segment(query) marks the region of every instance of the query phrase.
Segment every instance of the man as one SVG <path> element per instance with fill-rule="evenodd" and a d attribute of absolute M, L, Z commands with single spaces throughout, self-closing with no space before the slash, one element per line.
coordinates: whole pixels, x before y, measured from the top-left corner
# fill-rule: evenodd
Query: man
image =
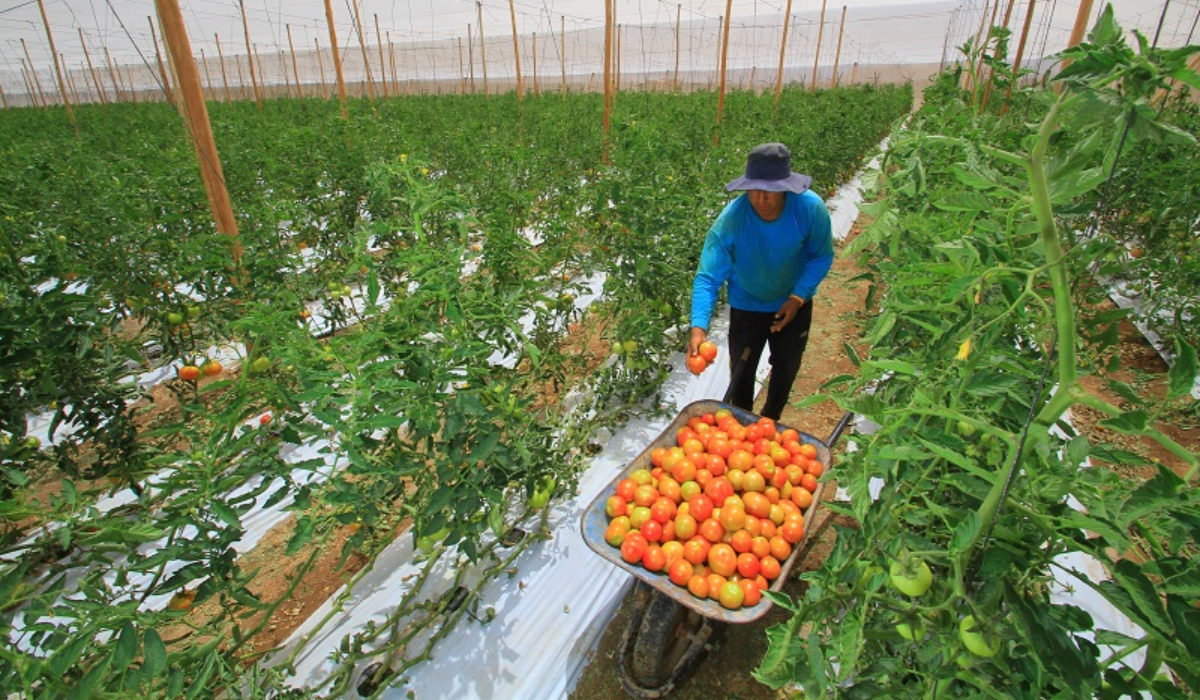
<path fill-rule="evenodd" d="M 693 288 L 688 356 L 696 355 L 705 337 L 721 287 L 727 283 L 730 309 L 729 345 L 731 366 L 735 371 L 745 349 L 750 348 L 747 363 L 731 393 L 731 404 L 749 411 L 753 411 L 755 372 L 766 344 L 770 347 L 771 378 L 761 415 L 778 420 L 788 400 L 808 339 L 812 318 L 812 301 L 818 286 L 831 269 L 834 255 L 829 214 L 821 198 L 808 189 L 812 178 L 791 172 L 790 153 L 782 143 L 767 143 L 750 150 L 744 175 L 725 185 L 728 191 L 746 191 L 725 207 L 707 234 Z"/>

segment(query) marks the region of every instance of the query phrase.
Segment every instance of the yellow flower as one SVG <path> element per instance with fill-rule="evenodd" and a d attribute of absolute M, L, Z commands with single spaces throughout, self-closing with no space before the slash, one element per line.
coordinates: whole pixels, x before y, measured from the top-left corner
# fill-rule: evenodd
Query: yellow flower
<path fill-rule="evenodd" d="M 956 360 L 965 360 L 969 357 L 971 350 L 971 339 L 967 338 L 960 346 L 956 356 Z"/>
<path fill-rule="evenodd" d="M 427 176 L 429 172 L 428 168 L 424 167 L 420 169 L 422 176 Z"/>
<path fill-rule="evenodd" d="M 407 155 L 406 153 L 403 153 L 399 154 L 399 159 L 401 163 L 405 163 L 407 159 Z"/>

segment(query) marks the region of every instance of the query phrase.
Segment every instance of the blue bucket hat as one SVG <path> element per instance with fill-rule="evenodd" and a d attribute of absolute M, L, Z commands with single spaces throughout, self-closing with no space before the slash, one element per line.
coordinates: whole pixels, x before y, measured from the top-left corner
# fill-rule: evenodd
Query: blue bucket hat
<path fill-rule="evenodd" d="M 766 143 L 755 147 L 749 152 L 744 175 L 726 184 L 727 191 L 756 190 L 775 192 L 791 192 L 800 194 L 809 189 L 812 180 L 810 176 L 792 172 L 790 165 L 790 153 L 783 143 Z"/>

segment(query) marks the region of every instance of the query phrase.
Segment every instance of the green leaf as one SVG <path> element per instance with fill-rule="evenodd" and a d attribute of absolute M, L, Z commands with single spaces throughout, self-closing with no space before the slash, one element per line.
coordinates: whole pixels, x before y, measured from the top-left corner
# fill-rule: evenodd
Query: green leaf
<path fill-rule="evenodd" d="M 127 668 L 136 656 L 138 646 L 137 633 L 132 621 L 127 621 L 120 630 L 112 655 L 112 665 L 119 670 Z"/>
<path fill-rule="evenodd" d="M 775 625 L 767 629 L 767 649 L 758 667 L 752 672 L 752 676 L 761 683 L 777 690 L 794 681 L 794 672 L 798 650 L 796 645 L 797 635 L 803 617 L 793 611 L 793 616 L 783 624 Z M 789 604 L 791 598 L 769 591 L 764 594 L 774 602 L 777 598 L 786 598 Z"/>
<path fill-rule="evenodd" d="M 151 628 L 146 630 L 144 637 L 144 657 L 142 667 L 148 678 L 157 677 L 166 667 L 167 653 L 163 641 L 155 629 Z"/>
<path fill-rule="evenodd" d="M 1167 607 L 1168 613 L 1174 624 L 1178 639 L 1194 658 L 1200 658 L 1200 612 L 1189 601 L 1174 595 L 1167 595 Z"/>
<path fill-rule="evenodd" d="M 1117 431 L 1126 434 L 1141 434 L 1146 430 L 1148 423 L 1148 414 L 1144 411 L 1136 410 L 1134 411 L 1127 411 L 1114 418 L 1107 419 L 1100 421 L 1100 425 Z"/>
<path fill-rule="evenodd" d="M 970 191 L 959 191 L 949 195 L 934 203 L 934 206 L 945 211 L 956 211 L 985 212 L 990 211 L 995 205 L 992 198 L 980 192 Z"/>
<path fill-rule="evenodd" d="M 861 360 L 857 352 L 853 346 L 848 343 L 844 343 L 843 348 L 850 362 L 856 367 L 861 367 Z"/>
<path fill-rule="evenodd" d="M 219 500 L 214 499 L 208 502 L 209 507 L 215 515 L 231 527 L 236 529 L 241 527 L 240 519 L 235 511 L 225 503 Z"/>
<path fill-rule="evenodd" d="M 977 513 L 973 510 L 968 512 L 966 517 L 962 519 L 955 528 L 949 550 L 951 558 L 955 558 L 971 544 L 980 531 L 981 521 Z"/>
<path fill-rule="evenodd" d="M 980 371 L 972 375 L 966 383 L 965 394 L 976 397 L 988 397 L 1002 395 L 1018 387 L 1022 382 L 1021 378 L 995 372 Z"/>
<path fill-rule="evenodd" d="M 97 686 L 106 673 L 111 660 L 111 656 L 105 656 L 99 660 L 67 694 L 67 700 L 87 700 L 94 697 Z"/>
<path fill-rule="evenodd" d="M 1174 624 L 1163 609 L 1161 599 L 1153 583 L 1143 573 L 1138 565 L 1126 559 L 1119 559 L 1113 569 L 1114 580 L 1126 591 L 1133 603 L 1142 614 L 1142 618 L 1152 624 L 1163 636 L 1170 637 L 1175 631 Z"/>
<path fill-rule="evenodd" d="M 1181 339 L 1176 339 L 1176 355 L 1174 363 L 1170 369 L 1169 380 L 1168 399 L 1175 399 L 1187 395 L 1193 390 L 1198 369 L 1196 350 Z"/>
<path fill-rule="evenodd" d="M 1029 599 L 1006 584 L 1004 597 L 1013 613 L 1010 619 L 1031 648 L 1038 650 L 1037 657 L 1046 667 L 1057 671 L 1067 687 L 1080 690 L 1084 697 L 1091 682 L 1099 676 L 1099 669 L 1095 658 L 1081 651 L 1068 634 L 1038 602 Z"/>
<path fill-rule="evenodd" d="M 1158 464 L 1158 473 L 1131 493 L 1119 510 L 1121 526 L 1127 527 L 1147 515 L 1161 509 L 1171 510 L 1178 506 L 1181 492 L 1186 487 L 1186 483 L 1163 465 Z"/>
<path fill-rule="evenodd" d="M 1194 563 L 1190 559 L 1188 568 L 1178 574 L 1163 580 L 1161 588 L 1165 593 L 1184 596 L 1194 600 L 1200 598 L 1200 564 Z"/>
<path fill-rule="evenodd" d="M 315 532 L 315 523 L 309 516 L 305 515 L 300 517 L 297 521 L 295 531 L 292 537 L 289 541 L 285 550 L 285 555 L 290 556 L 296 553 L 311 541 Z"/>

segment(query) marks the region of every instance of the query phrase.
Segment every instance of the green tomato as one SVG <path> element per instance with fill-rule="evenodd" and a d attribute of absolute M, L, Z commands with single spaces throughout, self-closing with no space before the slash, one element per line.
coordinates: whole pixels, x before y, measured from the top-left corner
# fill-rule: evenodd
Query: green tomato
<path fill-rule="evenodd" d="M 616 355 L 621 355 L 626 351 L 622 343 L 618 341 L 613 341 L 611 348 L 612 353 Z"/>
<path fill-rule="evenodd" d="M 31 435 L 26 437 L 23 442 L 23 445 L 27 448 L 33 450 L 39 450 L 41 446 L 41 442 L 39 438 Z"/>
<path fill-rule="evenodd" d="M 626 340 L 623 344 L 624 350 L 629 353 L 635 352 L 638 348 L 637 342 L 633 340 Z"/>
<path fill-rule="evenodd" d="M 177 326 L 182 324 L 185 319 L 183 314 L 176 312 L 171 312 L 167 314 L 167 321 L 170 326 Z"/>
<path fill-rule="evenodd" d="M 858 582 L 859 587 L 867 587 L 875 576 L 883 572 L 882 567 L 874 564 L 870 564 L 864 568 Z"/>
<path fill-rule="evenodd" d="M 60 244 L 64 244 L 67 243 L 68 238 L 64 235 L 59 235 L 58 237 L 57 235 L 57 240 Z"/>
<path fill-rule="evenodd" d="M 199 317 L 201 313 L 201 308 L 197 305 L 189 305 L 186 310 L 186 315 L 188 319 L 195 319 Z"/>
<path fill-rule="evenodd" d="M 891 564 L 889 573 L 892 586 L 902 593 L 912 597 L 919 597 L 925 594 L 931 586 L 933 577 L 929 567 L 924 561 L 911 561 L 907 563 L 896 561 Z"/>
<path fill-rule="evenodd" d="M 342 288 L 342 283 L 337 281 L 332 281 L 328 283 L 328 291 L 332 293 L 338 293 Z"/>
<path fill-rule="evenodd" d="M 271 365 L 270 359 L 266 357 L 260 356 L 253 361 L 250 366 L 250 371 L 253 373 L 261 373 L 267 371 Z"/>
<path fill-rule="evenodd" d="M 494 506 L 488 513 L 488 523 L 490 528 L 497 537 L 502 537 L 507 530 L 504 514 L 504 509 L 498 506 Z"/>
<path fill-rule="evenodd" d="M 960 621 L 959 629 L 960 638 L 968 651 L 975 655 L 987 658 L 995 656 L 1000 651 L 1001 641 L 997 636 L 977 631 L 977 624 L 973 615 L 968 615 Z"/>
<path fill-rule="evenodd" d="M 556 482 L 553 477 L 547 477 L 539 481 L 529 502 L 531 509 L 536 510 L 542 510 L 548 503 L 555 490 Z"/>
<path fill-rule="evenodd" d="M 900 636 L 907 640 L 914 641 L 918 641 L 924 638 L 925 634 L 924 627 L 920 624 L 913 625 L 903 622 L 895 625 L 895 629 Z"/>
<path fill-rule="evenodd" d="M 957 421 L 957 430 L 960 436 L 966 437 L 970 437 L 976 432 L 976 428 L 968 422 L 963 420 Z"/>

